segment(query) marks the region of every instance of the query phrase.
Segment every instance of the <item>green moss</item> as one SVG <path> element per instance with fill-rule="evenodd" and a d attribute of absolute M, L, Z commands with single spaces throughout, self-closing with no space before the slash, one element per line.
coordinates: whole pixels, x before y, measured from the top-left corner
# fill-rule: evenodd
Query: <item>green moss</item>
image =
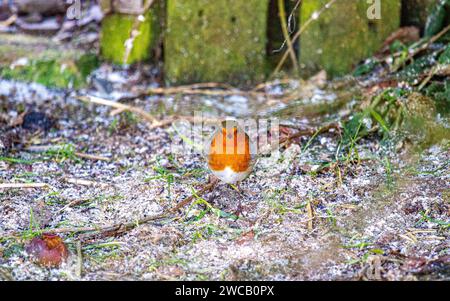
<path fill-rule="evenodd" d="M 385 39 L 400 26 L 400 0 L 386 0 L 381 2 L 381 20 L 369 19 L 367 13 L 370 6 L 366 1 L 342 0 L 334 4 L 306 29 L 300 40 L 300 61 L 305 75 L 309 75 L 318 70 L 325 69 L 330 75 L 335 76 L 346 74 L 361 60 L 372 55 L 375 51 L 379 49 Z M 305 23 L 311 16 L 329 2 L 328 0 L 304 0 L 302 6 L 300 16 L 301 24 Z"/>
<path fill-rule="evenodd" d="M 183 83 L 212 81 L 245 84 L 250 82 L 263 80 L 265 76 L 266 27 L 268 8 L 268 0 L 233 1 L 232 6 L 228 0 L 200 0 L 196 1 L 170 0 L 167 3 L 167 31 L 165 35 L 165 74 L 169 83 Z"/>
<path fill-rule="evenodd" d="M 97 55 L 91 54 L 86 54 L 82 56 L 76 61 L 76 65 L 83 79 L 87 78 L 91 73 L 94 70 L 99 67 L 100 63 L 99 59 L 98 59 Z"/>
<path fill-rule="evenodd" d="M 427 96 L 431 97 L 435 100 L 437 109 L 440 114 L 446 115 L 450 115 L 450 81 L 449 79 L 443 82 L 433 82 L 427 87 L 425 91 Z"/>
<path fill-rule="evenodd" d="M 402 128 L 403 133 L 420 149 L 425 149 L 437 143 L 439 143 L 445 139 L 448 140 L 450 137 L 450 133 L 447 127 L 440 122 L 436 121 L 436 116 L 437 112 L 436 105 L 433 99 L 422 95 L 418 93 L 412 93 L 408 98 L 406 104 L 406 110 L 405 119 Z"/>
<path fill-rule="evenodd" d="M 7 66 L 0 69 L 0 77 L 22 81 L 34 82 L 42 84 L 48 87 L 69 88 L 80 88 L 85 86 L 87 77 L 98 65 L 98 61 L 95 55 L 87 54 L 82 56 L 77 60 L 60 60 L 52 58 L 48 59 L 31 59 L 26 65 L 13 67 Z"/>
<path fill-rule="evenodd" d="M 148 59 L 151 54 L 151 50 L 154 45 L 159 32 L 158 17 L 158 8 L 153 8 L 145 16 L 145 22 L 139 22 L 137 29 L 139 31 L 139 35 L 135 38 L 132 49 L 127 60 L 124 62 L 126 53 L 125 42 L 130 38 L 130 34 L 134 27 L 137 20 L 137 16 L 117 14 L 108 15 L 104 18 L 102 23 L 100 47 L 103 58 L 117 64 L 130 64 L 142 61 Z"/>
<path fill-rule="evenodd" d="M 0 77 L 16 80 L 39 83 L 49 87 L 68 88 L 80 88 L 86 86 L 86 78 L 92 71 L 98 67 L 99 63 L 97 56 L 92 53 L 86 53 L 81 50 L 72 48 L 67 48 L 44 37 L 35 37 L 21 34 L 13 35 L 0 34 Z M 19 59 L 23 59 L 24 64 L 17 64 Z"/>

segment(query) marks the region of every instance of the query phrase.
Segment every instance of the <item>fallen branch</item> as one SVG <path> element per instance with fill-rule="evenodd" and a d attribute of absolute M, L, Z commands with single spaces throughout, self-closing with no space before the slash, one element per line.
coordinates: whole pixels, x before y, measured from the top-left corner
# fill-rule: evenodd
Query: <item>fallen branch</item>
<path fill-rule="evenodd" d="M 404 62 L 404 64 L 409 63 L 407 62 L 412 62 L 415 57 L 420 53 L 426 50 L 448 32 L 450 31 L 450 25 L 448 25 L 442 30 L 438 33 L 432 37 L 422 45 L 421 46 L 414 49 L 409 49 L 408 54 L 408 56 Z M 403 53 L 404 52 L 400 51 L 391 56 L 396 57 L 402 55 Z M 401 68 L 400 64 L 395 70 L 391 70 L 394 72 Z"/>

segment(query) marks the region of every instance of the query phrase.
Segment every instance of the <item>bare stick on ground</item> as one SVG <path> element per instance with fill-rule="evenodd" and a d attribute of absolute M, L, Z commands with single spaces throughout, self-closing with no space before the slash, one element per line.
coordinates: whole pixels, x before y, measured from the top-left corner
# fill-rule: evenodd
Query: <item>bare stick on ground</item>
<path fill-rule="evenodd" d="M 52 187 L 48 184 L 46 183 L 0 183 L 0 189 L 23 189 L 42 188 L 48 188 Z"/>
<path fill-rule="evenodd" d="M 78 259 L 77 266 L 77 277 L 80 278 L 81 278 L 82 274 L 83 264 L 82 250 L 81 245 L 81 241 L 77 241 L 76 247 L 77 249 L 77 255 Z"/>
<path fill-rule="evenodd" d="M 84 186 L 97 187 L 107 187 L 111 185 L 104 183 L 94 181 L 81 179 L 71 178 L 66 178 L 65 180 L 66 182 L 71 184 Z"/>
<path fill-rule="evenodd" d="M 125 111 L 129 111 L 137 114 L 142 117 L 147 121 L 153 126 L 158 125 L 159 121 L 154 117 L 150 114 L 146 112 L 142 109 L 137 107 L 131 106 L 117 102 L 112 101 L 96 97 L 90 96 L 86 96 L 88 97 L 79 97 L 78 99 L 85 102 L 103 105 L 109 106 L 116 109 L 120 109 Z"/>

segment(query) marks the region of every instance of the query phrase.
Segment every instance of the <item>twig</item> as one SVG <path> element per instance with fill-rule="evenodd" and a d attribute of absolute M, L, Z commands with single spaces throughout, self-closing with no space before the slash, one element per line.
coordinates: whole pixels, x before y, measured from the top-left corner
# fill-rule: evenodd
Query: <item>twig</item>
<path fill-rule="evenodd" d="M 291 140 L 304 136 L 309 136 L 317 134 L 320 134 L 328 131 L 331 129 L 336 129 L 340 132 L 340 128 L 339 124 L 335 123 L 331 123 L 325 126 L 324 126 L 317 130 L 312 128 L 301 130 L 293 134 L 288 136 L 281 139 L 280 140 L 280 144 L 284 143 Z"/>
<path fill-rule="evenodd" d="M 96 231 L 97 233 L 87 233 L 82 235 L 81 239 L 87 239 L 93 236 L 98 235 L 102 237 L 112 236 L 116 235 L 121 234 L 137 227 L 140 225 L 148 223 L 157 220 L 167 218 L 171 214 L 173 214 L 183 207 L 189 204 L 194 200 L 195 196 L 191 195 L 183 200 L 175 206 L 164 212 L 155 216 L 151 216 L 141 219 L 137 221 L 133 221 L 128 223 L 119 223 L 114 225 L 101 228 Z M 209 191 L 215 187 L 219 180 L 215 178 L 213 181 L 202 188 L 197 194 L 198 197 Z"/>
<path fill-rule="evenodd" d="M 80 278 L 81 278 L 82 274 L 83 264 L 82 250 L 81 245 L 81 241 L 77 241 L 76 245 L 78 261 L 77 264 L 77 277 Z"/>
<path fill-rule="evenodd" d="M 185 120 L 192 123 L 200 122 L 210 124 L 215 124 L 222 121 L 224 118 L 209 118 L 190 116 L 180 116 L 182 115 L 171 116 L 161 121 L 157 120 L 152 116 L 140 108 L 127 105 L 121 103 L 108 100 L 96 97 L 88 96 L 90 97 L 78 97 L 79 100 L 112 107 L 116 109 L 113 113 L 117 113 L 119 111 L 130 111 L 142 116 L 145 120 L 149 122 L 149 129 L 153 129 L 168 126 L 176 121 L 181 120 Z M 91 158 L 100 159 L 101 157 L 84 154 L 82 156 Z M 102 159 L 107 159 L 103 157 L 102 157 Z"/>
<path fill-rule="evenodd" d="M 228 96 L 235 95 L 255 97 L 265 97 L 265 94 L 258 92 L 250 90 L 251 91 L 243 91 L 232 87 L 228 87 L 224 90 L 217 89 L 224 86 L 219 86 L 219 84 L 213 83 L 209 83 L 210 87 L 215 89 L 204 89 L 205 86 L 193 85 L 185 86 L 171 87 L 163 88 L 165 87 L 154 88 L 150 88 L 140 93 L 136 98 L 148 95 L 172 95 L 176 94 L 187 95 L 195 95 L 218 96 Z"/>
<path fill-rule="evenodd" d="M 428 42 L 421 46 L 411 53 L 408 59 L 409 60 L 416 56 L 419 53 L 429 48 L 431 44 L 432 44 L 438 40 L 449 31 L 450 31 L 450 25 L 448 25 L 441 31 L 434 36 L 429 39 Z"/>
<path fill-rule="evenodd" d="M 108 100 L 96 97 L 88 96 L 90 97 L 79 97 L 80 100 L 97 104 L 109 106 L 118 109 L 116 110 L 130 111 L 142 116 L 145 120 L 149 122 L 149 128 L 152 129 L 158 128 L 170 125 L 174 122 L 178 120 L 185 120 L 192 123 L 199 122 L 213 124 L 217 123 L 223 120 L 223 118 L 208 118 L 189 116 L 172 116 L 165 119 L 161 121 L 157 120 L 152 116 L 140 108 L 127 105 L 121 103 Z"/>
<path fill-rule="evenodd" d="M 409 54 L 407 58 L 404 62 L 405 63 L 409 62 L 410 61 L 417 55 L 423 51 L 427 50 L 432 44 L 438 40 L 449 31 L 450 31 L 450 25 L 448 25 L 441 31 L 434 36 L 432 37 L 425 43 L 421 46 L 414 49 L 408 49 Z M 391 57 L 395 58 L 398 57 L 403 54 L 403 51 L 399 51 L 395 53 L 382 58 L 383 59 L 378 59 L 377 62 L 382 62 L 387 60 L 387 58 Z M 392 71 L 396 71 L 402 66 L 398 66 L 397 70 Z M 382 74 L 383 77 L 386 74 Z"/>
<path fill-rule="evenodd" d="M 84 186 L 103 187 L 103 188 L 106 187 L 110 186 L 109 184 L 92 181 L 88 180 L 72 178 L 66 178 L 65 180 L 67 183 Z"/>
<path fill-rule="evenodd" d="M 292 38 L 291 43 L 295 43 L 297 40 L 309 26 L 311 23 L 320 17 L 320 15 L 333 5 L 337 0 L 331 0 L 323 7 L 317 12 L 313 13 L 313 14 L 303 25 Z M 275 69 L 271 76 L 272 78 L 280 71 L 283 66 L 285 61 L 290 53 L 286 51 Z"/>
<path fill-rule="evenodd" d="M 12 276 L 10 272 L 4 268 L 0 267 L 0 280 L 5 281 L 5 280 L 8 281 L 13 281 L 15 280 Z"/>
<path fill-rule="evenodd" d="M 264 147 L 259 151 L 258 156 L 262 156 L 282 147 L 286 143 L 294 139 L 305 136 L 315 136 L 322 133 L 329 131 L 331 129 L 336 129 L 340 135 L 341 128 L 338 123 L 331 123 L 318 129 L 311 128 L 303 129 L 299 130 L 295 133 L 286 137 L 279 139 L 279 143 L 275 145 L 271 144 Z M 285 126 L 288 127 L 297 129 L 298 127 L 287 125 Z"/>
<path fill-rule="evenodd" d="M 82 158 L 96 161 L 96 160 L 100 161 L 104 161 L 109 162 L 110 160 L 111 159 L 103 156 L 102 156 L 90 154 L 83 153 L 77 152 L 73 153 L 78 157 Z"/>
<path fill-rule="evenodd" d="M 17 21 L 18 17 L 16 14 L 14 14 L 9 17 L 9 18 L 5 20 L 0 22 L 0 27 L 7 27 L 13 24 Z"/>
<path fill-rule="evenodd" d="M 99 231 L 103 228 L 99 227 L 68 227 L 66 228 L 61 228 L 49 229 L 45 229 L 41 232 L 43 232 L 51 234 L 70 233 L 90 232 L 95 231 Z M 17 233 L 12 233 L 15 234 Z"/>
<path fill-rule="evenodd" d="M 155 128 L 168 126 L 172 124 L 177 121 L 186 121 L 192 123 L 200 123 L 213 125 L 211 124 L 217 124 L 223 121 L 223 118 L 209 118 L 190 116 L 185 116 L 177 115 L 175 116 L 171 116 L 163 120 L 161 120 L 159 124 L 151 127 L 151 129 L 155 129 Z"/>
<path fill-rule="evenodd" d="M 436 66 L 435 66 L 430 70 L 428 75 L 427 76 L 422 82 L 418 88 L 419 91 L 421 91 L 429 82 L 436 74 L 439 68 L 439 65 L 438 65 Z"/>
<path fill-rule="evenodd" d="M 57 213 L 57 214 L 67 209 L 67 208 L 74 207 L 78 205 L 82 204 L 89 201 L 89 199 L 77 199 L 70 202 L 62 208 L 55 212 Z"/>
<path fill-rule="evenodd" d="M 91 229 L 86 231 L 76 231 L 79 232 L 92 232 L 90 233 L 85 233 L 80 236 L 80 240 L 86 240 L 93 237 L 98 236 L 103 237 L 101 238 L 113 236 L 124 233 L 137 227 L 141 225 L 146 224 L 150 222 L 166 218 L 168 217 L 167 213 L 163 213 L 156 215 L 147 217 L 139 220 L 126 223 L 120 223 L 95 229 Z M 73 231 L 68 231 L 71 232 Z"/>
<path fill-rule="evenodd" d="M 286 20 L 286 14 L 284 4 L 285 6 L 285 1 L 283 0 L 278 0 L 279 15 L 283 34 L 285 40 L 288 48 L 287 52 L 288 51 L 290 55 L 294 69 L 296 74 L 298 74 L 299 68 L 296 54 L 291 40 L 289 34 L 288 26 Z"/>
<path fill-rule="evenodd" d="M 41 188 L 48 188 L 52 187 L 48 184 L 46 183 L 0 183 L 0 189 L 22 189 Z"/>
<path fill-rule="evenodd" d="M 169 212 L 173 213 L 177 211 L 181 208 L 185 206 L 193 201 L 195 197 L 194 195 L 191 195 L 176 205 L 176 206 L 169 210 Z M 205 186 L 198 192 L 197 193 L 198 197 L 202 195 L 208 191 L 212 190 L 217 184 L 220 181 L 216 178 L 214 178 L 210 183 Z"/>
<path fill-rule="evenodd" d="M 307 205 L 308 221 L 308 230 L 312 231 L 313 229 L 313 222 L 314 216 L 312 206 L 310 200 L 308 200 Z"/>
<path fill-rule="evenodd" d="M 79 100 L 96 104 L 104 105 L 112 107 L 116 109 L 120 109 L 125 111 L 129 111 L 137 114 L 144 118 L 147 121 L 153 126 L 157 126 L 159 125 L 159 121 L 154 117 L 140 108 L 108 100 L 97 97 L 89 96 L 84 97 L 82 96 L 77 98 L 79 99 Z"/>

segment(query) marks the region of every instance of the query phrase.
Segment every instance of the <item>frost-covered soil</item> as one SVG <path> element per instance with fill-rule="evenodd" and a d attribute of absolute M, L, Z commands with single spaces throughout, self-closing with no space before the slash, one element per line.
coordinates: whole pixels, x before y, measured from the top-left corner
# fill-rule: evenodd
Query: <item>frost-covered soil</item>
<path fill-rule="evenodd" d="M 0 279 L 67 280 L 77 279 L 90 280 L 317 280 L 368 279 L 373 280 L 450 279 L 450 237 L 449 233 L 450 209 L 449 141 L 443 141 L 419 153 L 414 152 L 409 144 L 400 144 L 391 153 L 374 137 L 361 141 L 357 147 L 361 162 L 340 165 L 341 177 L 336 168 L 318 169 L 323 162 L 332 161 L 340 138 L 335 132 L 321 134 L 306 147 L 310 137 L 303 138 L 282 151 L 280 158 L 262 157 L 250 177 L 241 183 L 241 194 L 223 183 L 201 197 L 214 208 L 209 211 L 201 199 L 179 211 L 179 215 L 139 226 L 121 235 L 84 241 L 82 247 L 82 272 L 80 276 L 76 244 L 80 234 L 70 233 L 61 234 L 71 252 L 68 262 L 58 269 L 43 268 L 33 263 L 24 251 L 24 244 L 41 229 L 102 226 L 131 221 L 164 212 L 208 183 L 208 171 L 200 155 L 183 151 L 186 147 L 178 132 L 171 128 L 149 130 L 144 122 L 128 115 L 110 116 L 110 108 L 82 103 L 74 98 L 75 93 L 53 92 L 40 87 L 2 81 L 0 91 L 3 127 L 25 108 L 46 113 L 56 121 L 56 126 L 48 132 L 37 132 L 18 128 L 13 131 L 19 140 L 5 157 L 36 161 L 18 163 L 0 162 L 0 183 L 48 183 L 50 188 L 0 190 Z M 177 107 L 179 103 L 186 103 L 220 116 L 250 113 L 261 107 L 240 96 L 221 98 L 192 97 L 187 99 L 154 96 L 134 104 L 155 112 Z M 46 157 L 32 148 L 42 146 L 73 145 L 76 151 L 110 158 L 109 162 L 55 155 Z M 98 186 L 73 184 L 68 179 L 82 179 L 102 184 Z M 233 218 L 240 199 L 243 209 L 240 219 Z M 313 121 L 303 118 L 288 120 L 306 125 Z M 280 104 L 272 104 L 264 112 L 278 111 Z M 330 102 L 335 98 L 317 93 L 318 97 Z"/>

